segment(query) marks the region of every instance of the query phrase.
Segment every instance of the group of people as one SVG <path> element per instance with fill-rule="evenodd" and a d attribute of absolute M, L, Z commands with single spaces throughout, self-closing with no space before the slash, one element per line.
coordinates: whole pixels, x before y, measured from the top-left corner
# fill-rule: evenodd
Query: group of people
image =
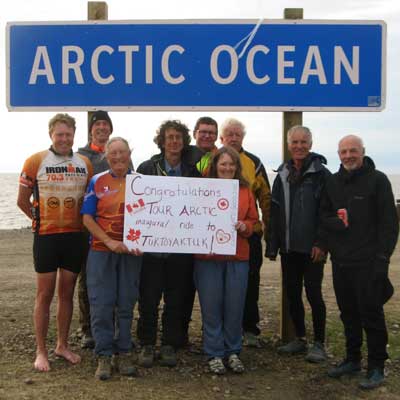
<path fill-rule="evenodd" d="M 67 114 L 57 114 L 49 122 L 50 148 L 27 158 L 21 174 L 17 206 L 31 219 L 34 233 L 33 252 L 37 283 L 34 318 L 37 349 L 34 367 L 40 371 L 50 371 L 46 340 L 51 302 L 57 285 L 58 294 L 56 354 L 77 365 L 81 357 L 68 348 L 68 334 L 72 317 L 74 287 L 79 274 L 78 287 L 82 348 L 94 348 L 98 363 L 95 375 L 100 380 L 110 379 L 113 369 L 124 375 L 137 375 L 132 355 L 133 348 L 132 331 L 133 310 L 138 300 L 137 336 L 140 346 L 137 364 L 149 368 L 155 363 L 160 301 L 163 299 L 159 364 L 171 367 L 177 365 L 177 350 L 189 345 L 189 329 L 196 289 L 201 307 L 203 347 L 210 371 L 216 374 L 224 374 L 227 368 L 241 374 L 245 368 L 240 358 L 242 344 L 261 348 L 258 305 L 261 267 L 263 263 L 262 239 L 266 242 L 265 257 L 275 261 L 279 253 L 296 338 L 277 349 L 282 354 L 305 353 L 307 362 L 322 362 L 326 360 L 325 337 L 326 310 L 322 294 L 323 271 L 328 252 L 332 259 L 334 288 L 346 337 L 346 355 L 344 361 L 328 371 L 328 375 L 335 378 L 360 371 L 362 336 L 364 330 L 367 336 L 368 358 L 367 376 L 359 385 L 367 390 L 383 383 L 387 340 L 383 306 L 394 292 L 388 274 L 389 261 L 397 241 L 398 222 L 392 190 L 387 177 L 376 169 L 372 160 L 365 155 L 361 138 L 353 135 L 344 137 L 339 143 L 340 171 L 332 175 L 325 166 L 327 160 L 321 155 L 311 152 L 312 132 L 304 126 L 292 126 L 287 137 L 291 159 L 280 166 L 271 191 L 265 168 L 258 157 L 244 150 L 245 126 L 236 119 L 227 119 L 218 131 L 218 123 L 210 117 L 200 117 L 192 131 L 196 144 L 192 147 L 188 126 L 176 120 L 167 120 L 159 127 L 154 140 L 160 151 L 133 171 L 129 144 L 123 137 L 111 137 L 113 126 L 107 111 L 97 111 L 92 114 L 89 125 L 90 141 L 76 153 L 72 151 L 76 121 Z M 135 174 L 199 178 L 236 179 L 239 183 L 236 254 L 232 256 L 160 253 L 141 253 L 138 249 L 128 250 L 123 241 L 125 176 Z M 302 289 L 303 285 L 312 310 L 314 342 L 307 344 Z M 218 134 L 223 147 L 217 148 Z"/>

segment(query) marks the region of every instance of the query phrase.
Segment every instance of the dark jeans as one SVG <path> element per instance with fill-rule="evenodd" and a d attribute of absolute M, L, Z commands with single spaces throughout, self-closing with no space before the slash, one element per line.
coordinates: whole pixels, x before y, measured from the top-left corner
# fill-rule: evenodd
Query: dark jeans
<path fill-rule="evenodd" d="M 250 248 L 249 266 L 248 281 L 242 327 L 244 332 L 250 332 L 256 335 L 260 335 L 260 331 L 258 324 L 260 320 L 258 303 L 259 299 L 260 271 L 263 262 L 262 243 L 261 244 L 262 237 L 255 233 L 248 239 Z"/>
<path fill-rule="evenodd" d="M 141 345 L 155 345 L 157 338 L 158 312 L 161 296 L 163 296 L 164 304 L 162 315 L 162 332 L 161 341 L 162 345 L 172 345 L 175 349 L 182 347 L 185 335 L 184 330 L 185 302 L 193 284 L 193 259 L 192 255 L 186 254 L 171 254 L 167 257 L 159 257 L 146 253 L 143 257 L 143 263 L 140 284 L 139 309 L 139 318 L 137 328 L 137 334 Z"/>
<path fill-rule="evenodd" d="M 186 298 L 184 302 L 184 306 L 183 329 L 183 337 L 182 346 L 185 346 L 189 344 L 189 326 L 192 319 L 192 314 L 195 298 L 196 293 L 196 289 L 193 278 L 190 282 L 189 280 L 188 283 Z"/>
<path fill-rule="evenodd" d="M 388 342 L 388 338 L 383 307 L 382 294 L 385 282 L 381 279 L 374 279 L 372 268 L 351 268 L 340 266 L 333 262 L 333 281 L 336 298 L 344 328 L 346 339 L 346 345 L 347 359 L 354 361 L 361 361 L 361 348 L 363 340 L 363 328 L 366 334 L 368 354 L 368 369 L 379 368 L 383 368 L 385 360 L 389 357 L 386 351 L 386 346 Z"/>
<path fill-rule="evenodd" d="M 296 336 L 303 337 L 306 335 L 305 318 L 305 312 L 302 298 L 303 280 L 307 299 L 312 309 L 312 315 L 314 335 L 314 341 L 325 342 L 326 309 L 322 294 L 322 284 L 324 263 L 313 263 L 309 255 L 295 252 L 291 252 L 286 254 L 281 254 L 281 259 L 283 278 L 286 284 L 290 315 L 294 324 Z"/>

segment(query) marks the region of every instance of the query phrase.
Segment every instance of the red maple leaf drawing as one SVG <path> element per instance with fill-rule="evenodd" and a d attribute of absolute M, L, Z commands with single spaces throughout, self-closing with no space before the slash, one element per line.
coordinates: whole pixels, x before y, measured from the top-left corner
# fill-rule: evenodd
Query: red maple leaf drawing
<path fill-rule="evenodd" d="M 130 228 L 127 236 L 127 240 L 138 243 L 138 239 L 139 240 L 141 235 L 141 231 L 139 229 L 137 230 Z"/>

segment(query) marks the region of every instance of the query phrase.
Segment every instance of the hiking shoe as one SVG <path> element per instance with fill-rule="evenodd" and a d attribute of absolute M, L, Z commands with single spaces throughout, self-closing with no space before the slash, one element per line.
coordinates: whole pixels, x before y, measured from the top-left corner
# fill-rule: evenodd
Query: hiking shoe
<path fill-rule="evenodd" d="M 112 367 L 111 364 L 111 356 L 105 356 L 102 355 L 98 356 L 98 365 L 95 373 L 95 377 L 100 380 L 107 380 L 111 378 Z"/>
<path fill-rule="evenodd" d="M 81 340 L 81 344 L 80 344 L 82 349 L 93 349 L 95 346 L 95 342 L 91 334 L 83 334 Z"/>
<path fill-rule="evenodd" d="M 243 364 L 237 354 L 231 354 L 228 359 L 228 367 L 235 373 L 239 374 L 243 373 L 245 369 Z"/>
<path fill-rule="evenodd" d="M 384 370 L 381 368 L 376 368 L 367 372 L 367 374 L 366 378 L 362 380 L 359 384 L 359 388 L 366 390 L 370 390 L 378 387 L 382 385 L 384 381 Z"/>
<path fill-rule="evenodd" d="M 169 345 L 162 345 L 160 349 L 160 364 L 161 366 L 174 367 L 177 365 L 177 360 L 176 353 L 173 347 Z"/>
<path fill-rule="evenodd" d="M 145 345 L 141 350 L 138 356 L 138 364 L 143 367 L 146 368 L 150 368 L 153 366 L 154 360 L 154 347 L 151 345 Z"/>
<path fill-rule="evenodd" d="M 138 376 L 137 369 L 134 364 L 133 361 L 132 353 L 120 353 L 114 357 L 115 367 L 115 368 L 121 375 L 126 376 Z"/>
<path fill-rule="evenodd" d="M 342 362 L 338 364 L 339 365 L 335 367 L 328 370 L 328 376 L 332 378 L 339 378 L 346 375 L 354 375 L 361 371 L 361 366 L 360 362 L 356 362 L 347 360 L 343 360 Z"/>
<path fill-rule="evenodd" d="M 218 357 L 214 357 L 208 361 L 208 364 L 210 372 L 217 375 L 222 375 L 226 373 L 226 369 L 223 362 L 222 358 Z"/>
<path fill-rule="evenodd" d="M 244 332 L 243 339 L 243 345 L 248 347 L 261 348 L 261 343 L 258 337 L 259 336 L 257 336 L 251 332 Z"/>
<path fill-rule="evenodd" d="M 279 354 L 296 354 L 305 352 L 307 349 L 307 344 L 306 340 L 299 338 L 295 338 L 294 340 L 283 346 L 279 346 L 277 350 Z"/>
<path fill-rule="evenodd" d="M 305 360 L 312 363 L 318 363 L 326 361 L 328 357 L 323 343 L 316 341 L 315 341 L 312 347 L 310 347 L 306 356 L 305 355 Z"/>

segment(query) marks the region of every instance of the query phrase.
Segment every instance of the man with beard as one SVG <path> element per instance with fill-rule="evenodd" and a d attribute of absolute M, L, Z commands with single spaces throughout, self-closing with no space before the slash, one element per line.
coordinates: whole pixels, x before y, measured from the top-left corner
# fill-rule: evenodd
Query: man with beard
<path fill-rule="evenodd" d="M 358 373 L 361 369 L 361 350 L 364 329 L 367 339 L 368 361 L 366 378 L 361 381 L 359 385 L 362 389 L 374 389 L 384 382 L 384 365 L 388 355 L 386 349 L 388 338 L 383 306 L 393 294 L 393 288 L 388 277 L 389 262 L 397 241 L 399 226 L 391 184 L 385 174 L 375 169 L 374 161 L 367 156 L 361 139 L 353 134 L 340 139 L 338 152 L 341 163 L 339 171 L 328 180 L 321 204 L 321 226 L 320 239 L 321 245 L 331 253 L 334 289 L 346 338 L 346 357 L 338 366 L 329 370 L 328 375 L 333 378 Z"/>

